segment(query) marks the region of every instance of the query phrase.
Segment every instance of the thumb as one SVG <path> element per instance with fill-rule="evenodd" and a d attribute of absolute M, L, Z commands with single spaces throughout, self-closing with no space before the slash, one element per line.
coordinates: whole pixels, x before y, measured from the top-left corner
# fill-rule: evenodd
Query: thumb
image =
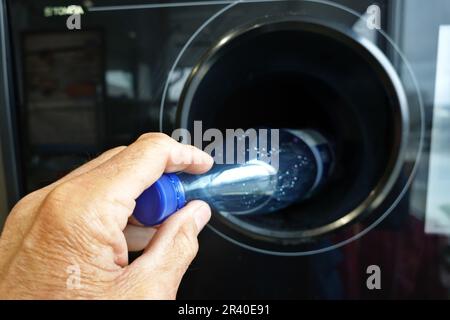
<path fill-rule="evenodd" d="M 192 261 L 198 252 L 198 241 L 197 236 L 207 223 L 212 215 L 208 204 L 202 201 L 196 200 L 187 204 L 186 206 L 170 217 L 160 226 L 154 236 L 141 256 L 128 266 L 132 274 L 131 281 L 137 281 L 136 285 L 140 287 L 141 294 L 149 298 L 154 297 L 175 298 L 178 287 L 183 276 Z"/>

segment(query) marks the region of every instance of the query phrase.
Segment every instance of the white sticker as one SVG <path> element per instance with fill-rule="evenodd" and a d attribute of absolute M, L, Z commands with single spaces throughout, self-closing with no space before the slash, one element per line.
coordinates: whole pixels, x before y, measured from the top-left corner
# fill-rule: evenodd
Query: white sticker
<path fill-rule="evenodd" d="M 437 61 L 435 92 L 435 96 L 433 116 L 433 124 L 431 142 L 428 186 L 425 227 L 425 232 L 435 234 L 450 235 L 450 25 L 441 25 L 439 32 L 438 52 Z"/>

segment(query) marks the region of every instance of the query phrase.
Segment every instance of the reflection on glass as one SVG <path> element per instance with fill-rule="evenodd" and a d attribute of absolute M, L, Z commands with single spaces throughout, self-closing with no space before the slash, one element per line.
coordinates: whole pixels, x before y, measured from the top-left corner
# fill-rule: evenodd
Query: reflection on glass
<path fill-rule="evenodd" d="M 114 97 L 125 97 L 130 99 L 134 97 L 133 86 L 133 77 L 131 73 L 126 71 L 120 70 L 108 70 L 106 73 L 106 77 L 107 91 L 109 96 Z"/>

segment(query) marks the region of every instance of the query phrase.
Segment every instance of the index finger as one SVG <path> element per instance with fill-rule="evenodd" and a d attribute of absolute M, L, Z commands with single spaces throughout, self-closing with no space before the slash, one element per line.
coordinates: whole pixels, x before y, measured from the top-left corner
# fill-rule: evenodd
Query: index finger
<path fill-rule="evenodd" d="M 192 173 L 202 173 L 208 171 L 213 163 L 213 159 L 206 153 L 192 146 L 179 143 L 166 135 L 159 133 L 150 133 L 142 136 L 132 144 L 100 165 L 88 172 L 76 177 L 68 182 L 79 190 L 74 196 L 82 198 L 75 201 L 95 203 L 98 211 L 107 212 L 112 210 L 112 206 L 125 208 L 119 211 L 121 228 L 125 227 L 127 219 L 131 215 L 135 205 L 135 199 L 161 176 L 163 172 L 186 171 Z"/>

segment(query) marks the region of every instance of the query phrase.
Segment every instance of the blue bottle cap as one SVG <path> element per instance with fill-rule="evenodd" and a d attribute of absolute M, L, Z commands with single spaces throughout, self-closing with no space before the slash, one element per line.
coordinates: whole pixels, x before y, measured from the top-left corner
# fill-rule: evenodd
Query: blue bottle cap
<path fill-rule="evenodd" d="M 176 174 L 163 174 L 157 181 L 140 195 L 136 201 L 136 206 L 133 215 L 139 222 L 146 226 L 153 226 L 161 223 L 172 214 L 183 207 L 186 203 L 184 191 L 182 184 L 179 178 Z"/>

